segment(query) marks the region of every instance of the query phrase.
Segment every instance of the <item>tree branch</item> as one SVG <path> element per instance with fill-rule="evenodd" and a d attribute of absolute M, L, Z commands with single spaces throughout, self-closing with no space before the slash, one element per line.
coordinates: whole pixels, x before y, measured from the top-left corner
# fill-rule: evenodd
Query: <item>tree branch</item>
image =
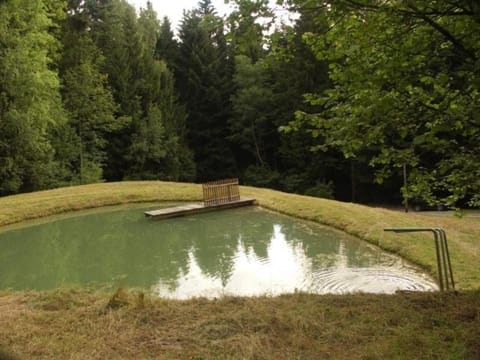
<path fill-rule="evenodd" d="M 477 60 L 475 53 L 465 48 L 461 41 L 454 37 L 448 30 L 432 19 L 428 16 L 423 14 L 416 6 L 412 0 L 407 1 L 407 6 L 414 11 L 415 14 L 424 21 L 441 34 L 449 41 L 450 41 L 457 50 L 465 56 L 475 61 Z"/>

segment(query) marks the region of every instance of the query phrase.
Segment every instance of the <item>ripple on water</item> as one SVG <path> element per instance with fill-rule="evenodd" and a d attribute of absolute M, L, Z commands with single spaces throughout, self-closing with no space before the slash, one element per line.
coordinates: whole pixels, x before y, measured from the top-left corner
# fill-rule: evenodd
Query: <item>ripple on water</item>
<path fill-rule="evenodd" d="M 370 293 L 394 293 L 399 290 L 414 291 L 434 291 L 438 289 L 428 278 L 424 277 L 417 273 L 404 269 L 400 270 L 388 268 L 346 268 L 340 269 L 336 268 L 319 270 L 313 274 L 314 280 L 310 291 L 321 294 L 339 294 L 363 292 Z"/>

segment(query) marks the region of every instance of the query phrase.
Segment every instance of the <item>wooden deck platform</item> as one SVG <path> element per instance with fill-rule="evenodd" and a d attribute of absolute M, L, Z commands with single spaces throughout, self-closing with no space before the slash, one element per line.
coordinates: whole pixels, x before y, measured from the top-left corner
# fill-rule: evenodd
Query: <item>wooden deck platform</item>
<path fill-rule="evenodd" d="M 255 199 L 247 198 L 243 199 L 237 200 L 231 202 L 214 205 L 205 206 L 203 203 L 195 203 L 163 209 L 147 211 L 144 213 L 146 217 L 151 218 L 160 219 L 183 216 L 187 215 L 191 215 L 203 212 L 232 208 L 240 207 L 244 206 L 253 205 Z"/>

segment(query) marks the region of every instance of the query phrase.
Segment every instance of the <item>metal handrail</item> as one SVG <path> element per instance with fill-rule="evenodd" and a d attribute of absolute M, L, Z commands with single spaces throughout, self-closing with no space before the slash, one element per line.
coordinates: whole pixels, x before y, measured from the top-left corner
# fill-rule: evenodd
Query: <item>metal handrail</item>
<path fill-rule="evenodd" d="M 444 229 L 440 228 L 407 227 L 405 228 L 385 228 L 384 231 L 389 232 L 401 233 L 414 232 L 432 232 L 434 236 L 436 256 L 437 263 L 438 279 L 440 290 L 444 292 L 444 280 L 445 282 L 446 290 L 450 290 L 450 284 L 453 291 L 455 289 L 455 285 L 448 246 L 446 233 Z"/>

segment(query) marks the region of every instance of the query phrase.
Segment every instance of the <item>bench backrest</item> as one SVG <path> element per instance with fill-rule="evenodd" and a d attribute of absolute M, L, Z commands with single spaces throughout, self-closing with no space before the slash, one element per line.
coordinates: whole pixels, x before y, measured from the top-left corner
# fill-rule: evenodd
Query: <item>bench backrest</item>
<path fill-rule="evenodd" d="M 210 206 L 222 204 L 240 200 L 239 186 L 238 177 L 233 179 L 226 179 L 214 181 L 207 182 L 202 184 L 203 188 L 203 200 L 205 206 Z"/>

